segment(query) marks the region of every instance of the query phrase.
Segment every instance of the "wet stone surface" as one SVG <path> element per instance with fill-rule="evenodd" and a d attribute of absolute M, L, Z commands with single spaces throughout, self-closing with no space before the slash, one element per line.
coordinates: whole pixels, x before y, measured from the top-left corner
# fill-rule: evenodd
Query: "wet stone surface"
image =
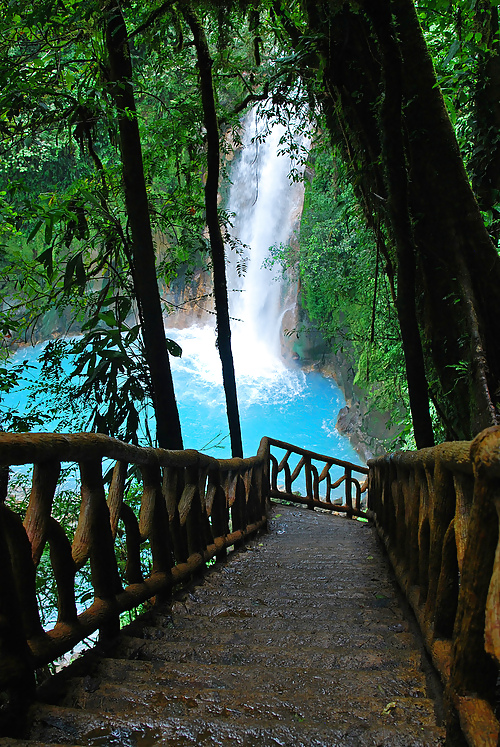
<path fill-rule="evenodd" d="M 444 731 L 436 722 L 436 703 L 430 698 L 421 664 L 421 651 L 396 595 L 390 575 L 371 526 L 294 507 L 276 506 L 269 533 L 258 538 L 224 564 L 216 566 L 203 581 L 168 606 L 156 608 L 124 630 L 112 646 L 71 666 L 34 709 L 30 740 L 5 742 L 5 747 L 40 744 L 164 746 L 254 745 L 295 747 L 376 746 L 420 747 L 444 744 Z"/>

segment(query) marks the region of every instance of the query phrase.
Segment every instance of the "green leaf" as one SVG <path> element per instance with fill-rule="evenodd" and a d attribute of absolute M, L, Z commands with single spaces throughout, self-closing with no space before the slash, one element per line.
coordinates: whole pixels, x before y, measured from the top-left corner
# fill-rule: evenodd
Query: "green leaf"
<path fill-rule="evenodd" d="M 135 342 L 137 339 L 139 335 L 140 331 L 140 327 L 139 325 L 135 325 L 135 326 L 129 329 L 125 338 L 125 345 L 129 345 Z"/>
<path fill-rule="evenodd" d="M 76 284 L 80 286 L 84 285 L 86 281 L 86 277 L 84 267 L 83 268 L 82 251 L 70 259 L 67 264 L 63 283 L 65 292 L 70 292 L 73 282 L 73 275 L 76 275 Z"/>
<path fill-rule="evenodd" d="M 178 343 L 171 339 L 166 338 L 166 346 L 168 351 L 172 356 L 177 357 L 182 357 L 182 348 L 178 344 Z"/>
<path fill-rule="evenodd" d="M 87 280 L 86 274 L 83 262 L 83 253 L 81 252 L 76 256 L 75 271 L 75 277 L 77 285 L 83 290 Z"/>
<path fill-rule="evenodd" d="M 103 312 L 100 312 L 98 316 L 101 321 L 102 321 L 110 327 L 116 326 L 116 319 L 114 313 L 111 311 L 107 311 Z"/>
<path fill-rule="evenodd" d="M 394 701 L 392 701 L 388 703 L 387 704 L 382 711 L 382 714 L 386 715 L 390 713 L 391 710 L 397 707 L 397 703 Z"/>
<path fill-rule="evenodd" d="M 52 215 L 46 223 L 44 237 L 45 243 L 49 244 L 50 243 L 52 239 L 53 229 L 53 219 Z"/>
<path fill-rule="evenodd" d="M 52 277 L 53 273 L 53 258 L 52 249 L 53 248 L 49 247 L 37 257 L 37 260 L 45 266 L 46 271 L 48 278 Z"/>
<path fill-rule="evenodd" d="M 28 237 L 27 242 L 31 242 L 36 235 L 40 229 L 44 221 L 40 220 L 39 220 L 31 231 Z"/>
<path fill-rule="evenodd" d="M 446 66 L 455 56 L 460 47 L 460 41 L 459 39 L 455 39 L 452 43 L 449 50 L 447 55 L 444 61 L 443 60 L 443 65 Z"/>

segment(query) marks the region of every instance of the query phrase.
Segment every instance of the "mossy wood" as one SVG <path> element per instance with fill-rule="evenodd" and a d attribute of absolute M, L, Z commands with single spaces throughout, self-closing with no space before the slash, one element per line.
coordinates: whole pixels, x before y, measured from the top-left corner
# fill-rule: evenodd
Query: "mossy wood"
<path fill-rule="evenodd" d="M 268 497 L 268 444 L 264 438 L 258 456 L 248 459 L 217 460 L 194 451 L 173 452 L 161 449 L 138 448 L 98 434 L 0 434 L 0 460 L 3 465 L 32 465 L 32 489 L 24 521 L 2 501 L 0 509 L 0 555 L 4 559 L 0 595 L 2 622 L 0 629 L 1 644 L 10 655 L 2 657 L 0 668 L 0 687 L 11 702 L 16 701 L 12 688 L 33 692 L 34 670 L 65 653 L 93 632 L 99 630 L 101 637 L 109 637 L 118 631 L 120 613 L 134 608 L 151 597 L 164 597 L 172 586 L 188 578 L 214 556 L 222 557 L 229 546 L 238 544 L 266 525 L 266 501 Z M 81 501 L 72 543 L 51 512 L 62 462 L 75 462 L 79 464 Z M 57 589 L 58 618 L 51 630 L 43 630 L 36 592 L 37 565 L 47 544 L 50 548 L 50 561 Z M 85 610 L 77 606 L 75 590 L 77 571 L 89 563 L 93 601 Z M 138 515 L 127 502 L 126 477 L 128 465 L 136 465 L 143 482 Z M 107 494 L 102 474 L 102 459 L 115 459 L 115 464 Z M 149 543 L 151 554 L 151 568 L 146 578 L 141 564 L 141 549 Z M 121 532 L 126 559 L 121 573 L 118 566 L 116 542 Z"/>
<path fill-rule="evenodd" d="M 459 726 L 469 745 L 497 745 L 500 735 L 500 724 L 495 713 L 496 689 L 500 665 L 500 551 L 498 547 L 498 517 L 500 465 L 500 428 L 495 426 L 482 432 L 471 442 L 453 442 L 415 452 L 401 452 L 370 461 L 368 506 L 386 548 L 400 584 L 416 615 L 428 650 L 444 684 L 448 727 Z"/>

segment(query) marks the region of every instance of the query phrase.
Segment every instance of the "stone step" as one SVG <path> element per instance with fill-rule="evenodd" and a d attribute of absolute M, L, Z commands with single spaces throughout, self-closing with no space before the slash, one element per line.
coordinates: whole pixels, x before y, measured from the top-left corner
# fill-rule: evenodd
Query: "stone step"
<path fill-rule="evenodd" d="M 389 607 L 367 607 L 348 600 L 344 603 L 337 601 L 333 615 L 332 604 L 302 605 L 299 600 L 293 600 L 273 606 L 264 604 L 259 599 L 245 603 L 228 600 L 213 604 L 186 605 L 179 602 L 173 605 L 171 618 L 173 626 L 184 625 L 189 621 L 195 625 L 216 624 L 220 619 L 227 618 L 238 620 L 258 619 L 265 625 L 278 619 L 286 618 L 303 624 L 304 628 L 313 624 L 316 629 L 324 623 L 328 630 L 335 626 L 349 624 L 354 627 L 365 623 L 370 626 L 393 626 L 404 619 L 399 610 L 395 611 Z"/>
<path fill-rule="evenodd" d="M 191 640 L 182 639 L 173 641 L 168 638 L 152 640 L 122 636 L 115 649 L 110 650 L 109 655 L 136 660 L 174 662 L 195 662 L 207 664 L 242 665 L 246 664 L 300 667 L 317 666 L 327 671 L 336 669 L 377 670 L 403 668 L 419 668 L 421 656 L 416 650 L 404 650 L 393 647 L 381 647 L 377 650 L 367 650 L 361 647 L 355 648 L 325 646 L 303 645 L 291 647 L 287 644 L 277 645 L 268 639 L 260 645 L 253 640 L 240 641 L 232 635 L 225 643 L 215 643 L 207 636 L 202 639 L 193 636 Z"/>
<path fill-rule="evenodd" d="M 395 599 L 387 593 L 383 594 L 378 592 L 367 597 L 363 597 L 353 592 L 340 595 L 330 594 L 325 590 L 316 597 L 304 598 L 299 594 L 283 594 L 274 600 L 270 597 L 248 593 L 235 595 L 232 588 L 210 596 L 203 600 L 192 595 L 188 598 L 175 601 L 169 611 L 163 617 L 172 618 L 176 616 L 196 615 L 206 617 L 214 617 L 223 613 L 235 617 L 278 616 L 299 614 L 306 619 L 312 617 L 344 620 L 347 614 L 383 621 L 405 620 L 402 610 Z M 162 620 L 159 615 L 150 620 Z"/>
<path fill-rule="evenodd" d="M 307 599 L 314 599 L 318 601 L 345 597 L 355 599 L 375 598 L 376 593 L 385 593 L 394 602 L 393 586 L 376 578 L 371 574 L 367 574 L 365 578 L 355 580 L 368 584 L 368 588 L 360 586 L 353 587 L 352 579 L 341 580 L 337 578 L 329 578 L 321 576 L 309 580 L 302 578 L 295 572 L 289 575 L 279 572 L 279 579 L 273 579 L 277 584 L 275 600 L 301 597 Z M 240 577 L 229 577 L 221 572 L 209 575 L 206 587 L 200 586 L 195 587 L 187 596 L 194 601 L 205 601 L 221 595 L 229 588 L 232 596 L 248 594 L 248 590 L 252 590 L 252 594 L 264 600 L 273 598 L 272 589 L 267 588 L 260 583 L 254 583 L 244 574 Z"/>
<path fill-rule="evenodd" d="M 101 683 L 99 687 L 89 678 L 82 686 L 82 691 L 73 690 L 66 700 L 66 707 L 76 707 L 88 713 L 125 717 L 131 712 L 147 722 L 150 718 L 161 721 L 167 718 L 192 718 L 211 720 L 221 719 L 226 722 L 230 719 L 234 723 L 267 722 L 294 725 L 299 722 L 318 728 L 327 723 L 350 725 L 364 723 L 368 720 L 374 723 L 380 719 L 394 726 L 404 724 L 407 720 L 414 726 L 431 727 L 435 725 L 435 715 L 432 701 L 425 698 L 394 697 L 390 700 L 379 699 L 375 701 L 371 695 L 365 696 L 359 695 L 343 702 L 319 701 L 316 697 L 310 698 L 307 693 L 297 692 L 295 697 L 260 696 L 233 690 L 221 697 L 221 691 L 208 688 L 184 689 L 166 687 L 161 691 L 136 684 L 134 691 L 118 683 Z M 73 702 L 76 695 L 78 702 Z"/>
<path fill-rule="evenodd" d="M 347 723 L 360 718 L 374 721 L 390 712 L 392 723 L 410 718 L 412 725 L 431 726 L 435 719 L 433 702 L 425 697 L 425 688 L 418 673 L 413 678 L 407 673 L 404 682 L 401 675 L 389 678 L 386 672 L 356 672 L 356 681 L 359 689 L 355 696 L 345 697 L 345 675 L 338 671 L 334 674 L 312 669 L 308 671 L 283 667 L 279 669 L 266 668 L 265 677 L 261 667 L 248 666 L 242 671 L 231 666 L 188 664 L 157 665 L 141 662 L 103 660 L 87 676 L 69 680 L 66 684 L 64 695 L 58 702 L 65 707 L 77 707 L 94 713 L 125 714 L 132 710 L 143 718 L 188 717 L 194 714 L 199 718 L 232 718 L 237 720 L 250 717 L 294 723 L 298 718 L 320 725 L 325 722 Z"/>
<path fill-rule="evenodd" d="M 128 747 L 139 745 L 164 745 L 170 747 L 213 747 L 217 746 L 262 747 L 347 747 L 374 747 L 382 745 L 386 747 L 436 747 L 443 744 L 441 730 L 434 727 L 414 725 L 408 720 L 394 722 L 390 709 L 374 724 L 362 717 L 352 719 L 346 723 L 331 722 L 320 726 L 308 723 L 307 718 L 298 714 L 294 724 L 280 723 L 278 719 L 268 720 L 258 715 L 254 718 L 240 718 L 236 724 L 229 712 L 218 718 L 212 719 L 200 718 L 192 712 L 187 719 L 168 715 L 162 718 L 145 716 L 133 710 L 122 716 L 90 713 L 75 709 L 52 706 L 38 706 L 34 712 L 33 738 L 42 743 L 70 743 L 76 745 L 121 745 Z"/>
<path fill-rule="evenodd" d="M 349 608 L 381 615 L 390 615 L 403 619 L 403 614 L 391 591 L 384 594 L 378 591 L 368 594 L 363 594 L 351 589 L 330 591 L 326 588 L 319 589 L 314 594 L 301 592 L 300 588 L 289 590 L 282 586 L 274 599 L 270 593 L 252 594 L 249 600 L 249 593 L 246 588 L 236 595 L 233 585 L 229 590 L 222 588 L 202 597 L 199 593 L 175 602 L 172 607 L 172 613 L 177 614 L 191 613 L 211 616 L 213 607 L 223 607 L 247 610 L 255 614 L 255 608 L 259 608 L 259 612 L 266 614 L 298 607 L 306 613 L 319 615 L 327 611 L 331 613 L 333 608 L 340 613 L 344 609 Z"/>
<path fill-rule="evenodd" d="M 199 662 L 165 662 L 160 659 L 153 661 L 135 661 L 116 659 L 102 659 L 92 671 L 91 678 L 96 686 L 101 682 L 125 682 L 129 688 L 145 687 L 163 692 L 167 688 L 193 691 L 198 688 L 218 690 L 222 693 L 268 693 L 272 696 L 282 693 L 293 698 L 298 691 L 301 696 L 317 694 L 318 698 L 328 697 L 337 702 L 343 699 L 347 677 L 352 679 L 353 673 L 335 669 L 328 670 L 311 667 L 273 666 L 272 662 L 263 665 L 247 664 L 241 667 L 222 664 L 207 664 Z M 400 668 L 389 670 L 354 670 L 357 692 L 375 699 L 379 698 L 385 701 L 400 697 L 425 698 L 425 683 L 423 674 L 415 667 L 408 666 L 405 671 Z M 88 678 L 77 678 L 75 682 L 80 683 Z M 65 695 L 63 702 L 68 705 Z"/>
<path fill-rule="evenodd" d="M 208 623 L 195 617 L 189 620 L 182 618 L 175 621 L 170 617 L 156 618 L 156 625 L 147 625 L 141 630 L 139 626 L 133 625 L 123 631 L 120 638 L 124 645 L 129 645 L 129 639 L 134 638 L 144 640 L 166 640 L 174 642 L 200 642 L 200 640 L 209 640 L 211 644 L 229 646 L 240 643 L 254 643 L 258 647 L 267 645 L 292 650 L 298 647 L 317 648 L 326 649 L 330 648 L 347 647 L 357 650 L 401 649 L 406 651 L 415 649 L 415 641 L 406 622 L 396 622 L 377 626 L 368 620 L 360 624 L 354 624 L 350 621 L 340 622 L 330 626 L 311 626 L 308 630 L 299 620 L 292 624 L 270 625 L 256 624 L 247 618 L 244 624 L 235 625 L 235 618 L 228 615 L 222 615 Z"/>
<path fill-rule="evenodd" d="M 286 615 L 278 611 L 268 616 L 258 615 L 251 611 L 225 608 L 221 606 L 214 610 L 212 617 L 201 615 L 173 615 L 170 624 L 162 630 L 174 630 L 215 636 L 219 633 L 230 632 L 245 635 L 245 631 L 265 631 L 272 637 L 290 632 L 297 634 L 308 633 L 313 636 L 326 636 L 333 645 L 341 645 L 346 640 L 353 640 L 355 646 L 367 637 L 374 640 L 374 636 L 393 638 L 405 632 L 405 626 L 390 616 L 379 622 L 371 616 L 356 618 L 346 613 L 346 619 L 320 618 L 315 614 Z M 393 639 L 388 645 L 399 645 Z"/>
<path fill-rule="evenodd" d="M 428 697 L 420 650 L 403 613 L 382 555 L 378 553 L 374 533 L 364 525 L 285 507 L 272 523 L 273 532 L 248 546 L 246 552 L 232 555 L 226 564 L 217 564 L 202 583 L 177 596 L 171 606 L 156 606 L 122 631 L 115 642 L 86 655 L 39 691 L 41 701 L 33 710 L 32 746 L 51 743 L 92 746 L 157 747 L 277 747 L 436 747 L 444 743 L 443 729 L 436 725 L 435 702 Z M 29 747 L 26 742 L 5 747 Z"/>
<path fill-rule="evenodd" d="M 382 626 L 371 629 L 369 625 L 352 628 L 348 626 L 332 626 L 332 629 L 306 629 L 298 623 L 295 625 L 277 624 L 262 626 L 248 623 L 244 626 L 234 626 L 234 619 L 224 618 L 218 621 L 217 626 L 206 627 L 177 624 L 175 628 L 150 628 L 144 632 L 144 640 L 159 640 L 167 637 L 172 641 L 199 641 L 201 636 L 209 639 L 211 643 L 219 645 L 255 640 L 257 645 L 271 645 L 280 647 L 305 646 L 316 648 L 344 647 L 367 650 L 380 648 L 414 650 L 415 646 L 413 635 L 397 622 L 394 626 Z M 122 641 L 127 642 L 125 634 Z"/>
<path fill-rule="evenodd" d="M 30 739 L 22 739 L 3 737 L 5 738 L 0 738 L 0 747 L 47 747 L 47 742 L 34 741 Z M 52 747 L 81 747 L 74 744 L 72 745 L 65 743 L 59 743 L 51 742 Z"/>

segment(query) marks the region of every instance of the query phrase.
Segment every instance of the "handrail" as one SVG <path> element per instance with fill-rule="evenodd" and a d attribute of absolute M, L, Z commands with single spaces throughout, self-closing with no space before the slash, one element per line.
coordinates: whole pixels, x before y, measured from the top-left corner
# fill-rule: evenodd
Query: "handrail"
<path fill-rule="evenodd" d="M 344 512 L 349 517 L 355 516 L 366 517 L 366 513 L 361 508 L 361 497 L 368 487 L 366 477 L 362 484 L 353 475 L 353 471 L 367 477 L 369 470 L 365 467 L 307 450 L 276 439 L 266 438 L 261 441 L 261 449 L 265 448 L 264 440 L 269 450 L 270 470 L 270 497 L 307 505 L 311 509 L 316 507 L 337 512 Z M 305 497 L 293 491 L 293 485 L 303 473 L 305 480 Z M 332 500 L 332 491 L 344 483 L 344 503 L 338 498 Z M 336 466 L 344 469 L 344 474 L 334 482 L 331 477 L 330 469 Z M 292 472 L 289 462 L 291 455 L 300 456 L 299 460 Z M 271 451 L 271 447 L 285 452 L 280 461 Z M 284 490 L 278 486 L 278 477 L 283 472 Z M 322 466 L 321 473 L 314 462 L 319 462 Z M 354 505 L 352 492 L 354 487 L 355 492 Z M 324 494 L 320 495 L 323 487 Z"/>
<path fill-rule="evenodd" d="M 457 721 L 470 746 L 496 747 L 500 736 L 500 724 L 495 713 L 496 685 L 500 669 L 500 555 L 499 532 L 500 500 L 500 426 L 482 431 L 473 442 L 453 442 L 415 452 L 401 452 L 369 461 L 369 508 L 373 513 L 378 531 L 384 542 L 399 582 L 417 617 L 428 650 L 445 686 L 445 701 L 450 728 Z"/>
<path fill-rule="evenodd" d="M 153 597 L 165 597 L 173 585 L 188 578 L 214 556 L 223 557 L 228 547 L 242 543 L 248 536 L 265 527 L 269 480 L 267 447 L 264 439 L 257 455 L 247 459 L 217 459 L 192 451 L 172 451 L 132 446 L 100 434 L 0 434 L 0 658 L 0 692 L 14 705 L 34 689 L 34 670 L 60 656 L 97 629 L 102 637 L 114 635 L 119 630 L 119 615 Z M 80 511 L 72 542 L 51 512 L 62 462 L 75 462 L 79 466 L 81 498 Z M 50 561 L 58 592 L 58 620 L 51 630 L 43 630 L 36 592 L 36 568 L 47 545 L 50 550 Z M 9 490 L 8 479 L 9 466 L 32 465 L 32 487 L 24 522 L 5 502 Z M 87 609 L 78 610 L 75 599 L 75 574 L 88 563 L 90 570 L 93 601 Z M 128 466 L 134 465 L 143 485 L 138 517 L 127 502 L 125 487 Z M 102 472 L 102 459 L 115 460 L 111 481 L 106 495 Z M 141 548 L 149 542 L 153 565 L 146 575 L 141 568 Z M 116 538 L 121 532 L 126 560 L 121 573 L 116 558 Z"/>

